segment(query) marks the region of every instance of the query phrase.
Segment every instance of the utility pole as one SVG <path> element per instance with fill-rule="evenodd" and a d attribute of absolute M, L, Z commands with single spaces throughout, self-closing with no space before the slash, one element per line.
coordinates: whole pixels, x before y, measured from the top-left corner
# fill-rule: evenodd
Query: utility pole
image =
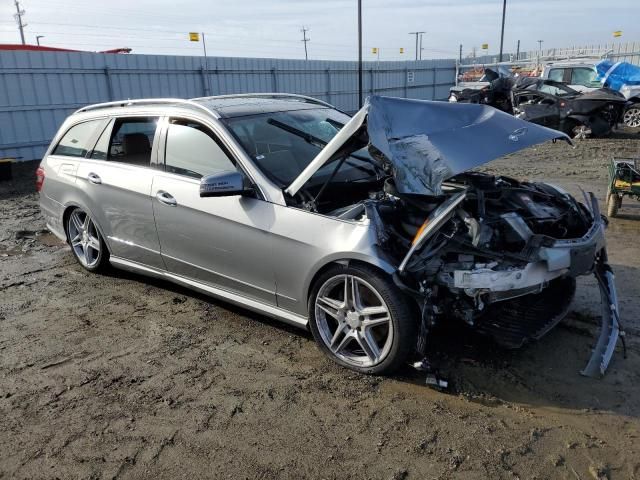
<path fill-rule="evenodd" d="M 499 54 L 499 62 L 503 62 L 503 50 L 504 30 L 505 24 L 506 4 L 506 0 L 503 0 L 502 22 L 501 31 L 500 49 Z"/>
<path fill-rule="evenodd" d="M 537 40 L 538 44 L 539 42 L 538 60 L 538 68 L 542 67 L 541 66 L 542 48 L 542 46 L 543 40 Z"/>
<path fill-rule="evenodd" d="M 20 4 L 18 0 L 14 0 L 15 5 L 16 9 L 16 14 L 14 14 L 14 16 L 18 24 L 21 40 L 22 45 L 25 45 L 24 27 L 28 26 L 22 22 L 22 17 L 25 13 L 25 10 L 24 10 L 20 8 Z"/>
<path fill-rule="evenodd" d="M 459 61 L 460 65 L 462 61 L 462 54 L 463 46 L 461 43 L 459 46 Z"/>
<path fill-rule="evenodd" d="M 359 110 L 363 105 L 363 74 L 362 51 L 362 0 L 358 0 L 358 100 Z"/>
<path fill-rule="evenodd" d="M 303 34 L 303 39 L 301 40 L 304 44 L 305 56 L 305 60 L 308 60 L 308 56 L 307 43 L 308 42 L 311 40 L 305 36 L 307 31 L 308 33 L 309 29 L 303 26 L 304 27 L 300 30 Z"/>
<path fill-rule="evenodd" d="M 37 45 L 40 46 L 40 38 L 45 38 L 45 36 L 43 35 L 37 35 L 36 37 Z"/>
<path fill-rule="evenodd" d="M 208 95 L 211 95 L 211 88 L 209 74 L 208 58 L 207 56 L 206 45 L 205 34 L 206 33 L 202 32 L 202 37 L 203 49 L 205 65 L 205 72 L 206 82 L 208 93 Z"/>
<path fill-rule="evenodd" d="M 423 33 L 420 33 L 419 48 L 420 51 L 419 55 L 419 59 L 422 60 L 422 56 L 423 46 L 422 48 Z"/>
<path fill-rule="evenodd" d="M 520 60 L 519 59 L 520 45 L 520 39 L 519 41 L 518 39 L 517 44 L 516 61 Z"/>
<path fill-rule="evenodd" d="M 418 58 L 419 41 L 418 39 L 419 35 L 426 33 L 427 32 L 409 32 L 410 35 L 415 35 L 416 37 L 415 55 L 415 59 L 417 62 Z"/>

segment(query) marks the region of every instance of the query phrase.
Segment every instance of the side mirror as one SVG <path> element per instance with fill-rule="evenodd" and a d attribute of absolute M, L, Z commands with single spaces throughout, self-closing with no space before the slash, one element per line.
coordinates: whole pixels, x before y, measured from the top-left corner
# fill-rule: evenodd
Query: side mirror
<path fill-rule="evenodd" d="M 227 196 L 252 195 L 255 191 L 250 188 L 245 188 L 244 183 L 244 177 L 242 173 L 235 171 L 225 171 L 202 177 L 200 183 L 200 197 L 220 197 Z"/>

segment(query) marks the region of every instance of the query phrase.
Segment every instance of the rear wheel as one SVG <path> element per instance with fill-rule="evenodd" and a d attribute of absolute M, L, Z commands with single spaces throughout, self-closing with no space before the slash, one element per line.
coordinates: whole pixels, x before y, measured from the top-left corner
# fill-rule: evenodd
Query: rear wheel
<path fill-rule="evenodd" d="M 89 214 L 80 208 L 75 208 L 68 216 L 65 228 L 66 228 L 67 237 L 73 253 L 79 263 L 86 269 L 93 272 L 103 269 L 108 261 L 108 252 L 105 244 L 97 228 L 95 223 Z"/>
<path fill-rule="evenodd" d="M 607 216 L 611 218 L 615 218 L 617 216 L 618 210 L 621 205 L 622 201 L 621 197 L 614 193 L 609 193 L 607 199 Z"/>
<path fill-rule="evenodd" d="M 316 283 L 309 301 L 310 327 L 314 338 L 323 352 L 338 364 L 362 373 L 375 374 L 388 374 L 402 365 L 415 350 L 417 323 L 410 300 L 404 296 L 388 277 L 372 268 L 363 266 L 352 266 L 346 267 L 336 266 L 323 273 Z"/>
<path fill-rule="evenodd" d="M 624 112 L 623 117 L 623 122 L 625 126 L 635 128 L 640 127 L 640 103 L 636 103 L 631 106 Z"/>

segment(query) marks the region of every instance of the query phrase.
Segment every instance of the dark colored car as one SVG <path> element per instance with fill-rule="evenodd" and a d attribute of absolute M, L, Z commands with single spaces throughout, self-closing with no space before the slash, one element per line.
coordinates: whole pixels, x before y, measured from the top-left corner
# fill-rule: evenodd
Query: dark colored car
<path fill-rule="evenodd" d="M 589 136 L 607 136 L 622 120 L 627 101 L 620 93 L 604 88 L 584 93 L 578 92 L 564 83 L 535 77 L 520 77 L 518 78 L 497 78 L 491 82 L 489 86 L 481 90 L 463 90 L 457 97 L 457 101 L 463 103 L 477 103 L 489 105 L 528 121 L 561 131 L 575 138 L 585 138 Z"/>

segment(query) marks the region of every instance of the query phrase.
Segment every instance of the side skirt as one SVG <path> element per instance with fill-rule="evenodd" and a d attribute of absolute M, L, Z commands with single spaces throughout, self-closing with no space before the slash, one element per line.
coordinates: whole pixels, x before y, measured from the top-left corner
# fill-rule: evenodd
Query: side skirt
<path fill-rule="evenodd" d="M 169 281 L 217 298 L 282 321 L 300 328 L 306 329 L 308 324 L 307 318 L 272 305 L 265 304 L 256 300 L 250 299 L 229 291 L 222 289 L 185 277 L 127 260 L 119 257 L 111 256 L 109 260 L 114 267 L 133 272 Z"/>

